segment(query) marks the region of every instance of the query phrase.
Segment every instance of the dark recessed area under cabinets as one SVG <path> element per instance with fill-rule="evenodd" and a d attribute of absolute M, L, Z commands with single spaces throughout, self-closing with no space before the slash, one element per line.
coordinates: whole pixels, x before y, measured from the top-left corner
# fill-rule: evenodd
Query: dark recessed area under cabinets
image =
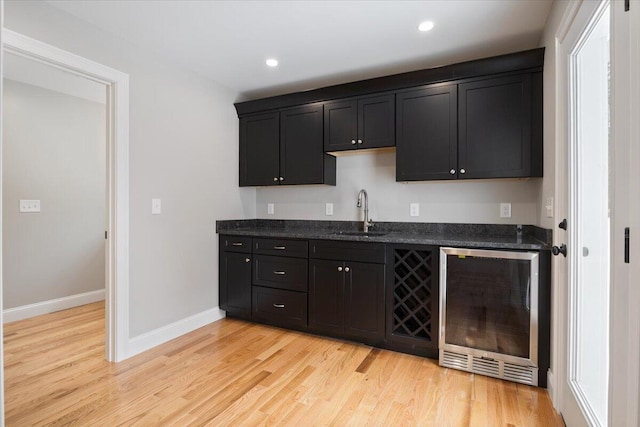
<path fill-rule="evenodd" d="M 235 104 L 240 120 L 240 186 L 256 186 L 306 184 L 336 184 L 336 159 L 326 153 L 371 148 L 396 147 L 396 181 L 542 177 L 542 70 L 544 58 L 544 47 L 511 54 L 307 91 L 239 103 Z"/>

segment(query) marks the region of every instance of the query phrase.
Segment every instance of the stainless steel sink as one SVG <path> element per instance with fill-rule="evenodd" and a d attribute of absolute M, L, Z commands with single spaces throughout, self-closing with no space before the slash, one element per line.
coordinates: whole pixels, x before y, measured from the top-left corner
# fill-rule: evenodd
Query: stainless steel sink
<path fill-rule="evenodd" d="M 366 237 L 375 236 L 383 236 L 389 233 L 385 232 L 380 232 L 370 231 L 366 232 L 362 231 L 340 231 L 332 234 L 335 234 L 333 235 L 354 236 Z"/>

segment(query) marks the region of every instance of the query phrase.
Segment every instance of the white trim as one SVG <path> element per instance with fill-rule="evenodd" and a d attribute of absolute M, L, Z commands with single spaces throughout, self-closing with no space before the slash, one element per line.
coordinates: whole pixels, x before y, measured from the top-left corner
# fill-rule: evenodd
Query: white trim
<path fill-rule="evenodd" d="M 3 323 L 7 323 L 16 321 L 71 308 L 103 300 L 105 299 L 105 289 L 87 292 L 60 298 L 50 300 L 7 309 L 3 311 Z"/>
<path fill-rule="evenodd" d="M 3 107 L 2 103 L 3 95 L 3 56 L 4 37 L 1 30 L 4 26 L 4 0 L 0 0 L 0 230 L 3 221 L 2 214 L 2 170 L 2 142 L 3 128 L 2 115 Z M 3 340 L 0 340 L 0 427 L 4 427 L 5 412 L 4 401 L 4 345 Z M 2 293 L 3 277 L 3 267 L 2 263 L 3 257 L 2 232 L 0 231 L 0 308 L 2 307 L 3 301 Z M 4 337 L 3 333 L 2 310 L 0 310 L 0 337 Z"/>
<path fill-rule="evenodd" d="M 108 221 L 107 228 L 109 239 L 107 240 L 106 333 L 105 347 L 107 361 L 120 361 L 130 356 L 127 347 L 129 336 L 129 76 L 122 72 L 9 30 L 3 29 L 3 50 L 26 57 L 107 85 L 108 111 L 107 165 Z"/>
<path fill-rule="evenodd" d="M 141 353 L 154 347 L 167 342 L 182 335 L 186 334 L 225 317 L 225 312 L 217 307 L 207 310 L 151 331 L 142 334 L 130 339 L 128 344 L 128 351 L 130 355 Z"/>
<path fill-rule="evenodd" d="M 555 377 L 552 370 L 548 368 L 547 375 L 547 392 L 550 397 L 551 401 L 553 402 L 555 397 Z"/>

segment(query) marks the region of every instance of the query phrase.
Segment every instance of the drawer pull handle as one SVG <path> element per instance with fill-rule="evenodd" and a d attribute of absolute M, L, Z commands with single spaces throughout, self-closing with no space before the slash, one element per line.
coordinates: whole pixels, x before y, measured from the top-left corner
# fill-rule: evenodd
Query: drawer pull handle
<path fill-rule="evenodd" d="M 284 275 L 287 273 L 284 271 L 273 271 L 274 274 L 279 275 Z"/>
<path fill-rule="evenodd" d="M 284 250 L 287 248 L 284 246 L 274 246 L 274 249 L 279 250 Z"/>
<path fill-rule="evenodd" d="M 285 308 L 285 304 L 275 304 L 274 302 L 273 307 L 278 308 Z"/>
<path fill-rule="evenodd" d="M 247 263 L 251 261 L 250 258 L 245 258 L 245 262 Z"/>
<path fill-rule="evenodd" d="M 243 246 L 243 243 L 241 242 L 234 242 L 233 241 L 232 246 Z"/>

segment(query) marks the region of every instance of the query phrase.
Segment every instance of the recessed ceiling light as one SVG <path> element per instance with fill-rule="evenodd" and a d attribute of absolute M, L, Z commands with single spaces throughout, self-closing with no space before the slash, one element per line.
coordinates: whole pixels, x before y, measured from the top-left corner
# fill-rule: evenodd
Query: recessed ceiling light
<path fill-rule="evenodd" d="M 431 21 L 425 21 L 421 23 L 420 23 L 418 27 L 418 30 L 422 32 L 425 32 L 430 30 L 434 27 L 434 23 Z"/>
<path fill-rule="evenodd" d="M 270 67 L 274 67 L 278 66 L 278 60 L 271 58 L 266 60 L 266 65 Z"/>

